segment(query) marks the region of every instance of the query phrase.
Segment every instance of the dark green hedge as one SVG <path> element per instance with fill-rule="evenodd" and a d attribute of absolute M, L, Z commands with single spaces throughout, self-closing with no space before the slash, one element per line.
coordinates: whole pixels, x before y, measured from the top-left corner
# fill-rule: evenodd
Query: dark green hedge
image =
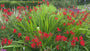
<path fill-rule="evenodd" d="M 0 1 L 0 4 L 5 4 L 6 9 L 7 8 L 10 8 L 18 6 L 26 6 L 27 5 L 33 7 L 31 6 L 36 6 L 38 3 L 38 1 L 34 1 L 34 3 L 31 1 Z M 40 2 L 42 2 L 41 0 Z"/>

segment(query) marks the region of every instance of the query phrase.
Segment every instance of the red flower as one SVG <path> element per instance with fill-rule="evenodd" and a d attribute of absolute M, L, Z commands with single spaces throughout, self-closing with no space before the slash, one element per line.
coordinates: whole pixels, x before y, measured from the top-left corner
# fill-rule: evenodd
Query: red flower
<path fill-rule="evenodd" d="M 30 13 L 32 10 L 33 9 L 30 9 Z"/>
<path fill-rule="evenodd" d="M 70 24 L 72 23 L 67 23 L 68 26 L 72 25 Z"/>
<path fill-rule="evenodd" d="M 40 40 L 38 43 L 37 41 L 37 46 L 40 47 L 42 46 L 42 44 Z"/>
<path fill-rule="evenodd" d="M 63 12 L 63 15 L 67 15 L 67 13 L 65 12 Z"/>
<path fill-rule="evenodd" d="M 8 40 L 8 45 L 11 45 L 12 44 L 12 40 Z"/>
<path fill-rule="evenodd" d="M 44 2 L 45 2 L 45 0 L 41 0 Z"/>
<path fill-rule="evenodd" d="M 20 33 L 18 33 L 18 38 L 22 36 L 22 34 Z"/>
<path fill-rule="evenodd" d="M 47 0 L 47 6 L 49 6 L 49 2 Z"/>
<path fill-rule="evenodd" d="M 58 20 L 57 16 L 56 18 L 55 16 L 55 20 Z"/>
<path fill-rule="evenodd" d="M 13 33 L 16 33 L 18 31 L 15 29 L 14 28 Z"/>
<path fill-rule="evenodd" d="M 8 21 L 8 19 L 5 20 Z"/>
<path fill-rule="evenodd" d="M 36 9 L 34 5 L 34 7 L 35 13 L 37 11 L 37 7 Z"/>
<path fill-rule="evenodd" d="M 60 34 L 56 36 L 55 41 L 59 41 L 62 37 Z"/>
<path fill-rule="evenodd" d="M 26 6 L 27 10 L 29 7 L 30 6 Z"/>
<path fill-rule="evenodd" d="M 22 21 L 21 17 L 20 19 L 19 17 L 19 21 Z"/>
<path fill-rule="evenodd" d="M 46 33 L 44 33 L 44 37 L 47 38 L 50 36 Z"/>
<path fill-rule="evenodd" d="M 85 44 L 84 40 L 81 40 L 80 43 L 82 46 L 85 46 Z"/>
<path fill-rule="evenodd" d="M 3 9 L 3 12 L 6 13 L 8 12 L 8 9 Z"/>
<path fill-rule="evenodd" d="M 75 44 L 75 40 L 72 40 L 71 43 L 72 47 L 73 46 L 77 45 Z"/>
<path fill-rule="evenodd" d="M 4 7 L 4 4 L 1 4 L 1 7 Z"/>
<path fill-rule="evenodd" d="M 65 41 L 67 41 L 67 37 L 63 36 L 62 35 L 62 40 Z"/>
<path fill-rule="evenodd" d="M 2 26 L 1 29 L 5 29 L 6 27 L 7 26 Z"/>
<path fill-rule="evenodd" d="M 69 34 L 69 31 L 66 31 L 66 34 Z"/>
<path fill-rule="evenodd" d="M 4 7 L 4 4 L 1 4 L 1 7 Z"/>
<path fill-rule="evenodd" d="M 13 13 L 14 12 L 7 12 L 7 15 L 11 16 Z"/>
<path fill-rule="evenodd" d="M 30 40 L 28 35 L 27 37 L 26 35 L 25 40 L 25 41 L 29 41 Z"/>
<path fill-rule="evenodd" d="M 63 23 L 64 27 L 66 24 L 67 23 Z"/>
<path fill-rule="evenodd" d="M 74 40 L 78 42 L 78 40 L 79 42 L 78 37 L 73 37 L 73 41 Z"/>
<path fill-rule="evenodd" d="M 42 34 L 41 30 L 37 32 L 39 32 L 39 34 Z"/>
<path fill-rule="evenodd" d="M 4 44 L 8 43 L 7 42 L 7 38 L 4 38 L 3 41 Z"/>
<path fill-rule="evenodd" d="M 30 17 L 29 15 L 29 19 L 32 19 L 31 15 Z"/>
<path fill-rule="evenodd" d="M 31 46 L 33 48 L 35 48 L 35 43 L 32 43 Z"/>
<path fill-rule="evenodd" d="M 70 33 L 73 35 L 75 34 L 71 29 Z"/>
<path fill-rule="evenodd" d="M 83 37 L 81 36 L 78 38 L 81 40 L 83 40 Z"/>
<path fill-rule="evenodd" d="M 18 15 L 16 18 L 17 19 L 19 19 Z"/>
<path fill-rule="evenodd" d="M 56 46 L 57 50 L 59 50 L 59 45 Z"/>
<path fill-rule="evenodd" d="M 70 6 L 67 7 L 70 8 Z"/>
<path fill-rule="evenodd" d="M 57 31 L 62 31 L 58 28 L 57 26 Z"/>

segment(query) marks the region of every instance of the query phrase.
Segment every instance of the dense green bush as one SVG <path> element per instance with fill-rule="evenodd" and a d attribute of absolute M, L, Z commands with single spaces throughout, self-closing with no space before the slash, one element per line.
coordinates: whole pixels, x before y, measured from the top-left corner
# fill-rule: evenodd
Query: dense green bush
<path fill-rule="evenodd" d="M 0 10 L 2 22 L 0 22 L 0 39 L 1 43 L 0 44 L 1 48 L 7 49 L 7 51 L 25 50 L 28 51 L 46 51 L 44 50 L 51 51 L 88 51 L 90 50 L 89 46 L 90 48 L 90 40 L 89 42 L 90 38 L 90 35 L 88 30 L 90 19 L 89 19 L 90 17 L 89 16 L 90 14 L 85 11 L 78 11 L 74 12 L 73 10 L 69 10 L 70 8 L 65 9 L 67 8 L 62 9 L 62 8 L 58 10 L 52 5 L 51 4 L 50 6 L 48 1 L 47 4 L 43 4 L 39 6 L 33 7 L 32 9 L 28 6 L 24 7 L 22 6 L 18 6 L 17 9 L 13 10 L 10 9 L 10 10 L 3 7 L 3 4 L 2 6 L 2 10 Z M 88 25 L 84 25 L 86 24 L 88 23 Z M 23 49 L 24 48 L 26 49 Z"/>

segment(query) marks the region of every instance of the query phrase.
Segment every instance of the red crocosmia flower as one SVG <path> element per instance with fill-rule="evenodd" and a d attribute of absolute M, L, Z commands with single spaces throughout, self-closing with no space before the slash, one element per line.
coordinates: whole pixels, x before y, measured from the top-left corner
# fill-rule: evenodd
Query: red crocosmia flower
<path fill-rule="evenodd" d="M 13 33 L 16 33 L 18 31 L 15 29 L 14 28 Z"/>
<path fill-rule="evenodd" d="M 81 40 L 80 43 L 82 46 L 85 46 L 85 41 L 83 40 Z"/>
<path fill-rule="evenodd" d="M 30 6 L 26 6 L 27 10 L 29 7 Z"/>
<path fill-rule="evenodd" d="M 29 19 L 28 22 L 29 23 L 30 23 Z"/>
<path fill-rule="evenodd" d="M 1 41 L 1 45 L 3 46 L 4 45 L 4 41 Z"/>
<path fill-rule="evenodd" d="M 22 21 L 21 17 L 20 19 L 19 17 L 19 21 Z"/>
<path fill-rule="evenodd" d="M 46 33 L 44 33 L 44 37 L 47 38 L 50 36 Z"/>
<path fill-rule="evenodd" d="M 4 17 L 7 17 L 7 15 L 3 14 Z"/>
<path fill-rule="evenodd" d="M 63 12 L 63 15 L 67 15 L 67 13 L 65 12 Z"/>
<path fill-rule="evenodd" d="M 44 33 L 40 31 L 42 30 L 38 31 L 40 35 L 41 34 Z"/>
<path fill-rule="evenodd" d="M 66 10 L 68 9 L 64 8 L 65 11 L 68 11 Z"/>
<path fill-rule="evenodd" d="M 32 10 L 33 9 L 30 9 L 30 13 Z"/>
<path fill-rule="evenodd" d="M 69 12 L 72 12 L 72 10 L 69 10 Z"/>
<path fill-rule="evenodd" d="M 67 7 L 70 8 L 70 6 Z"/>
<path fill-rule="evenodd" d="M 85 21 L 85 18 L 82 18 L 83 21 Z"/>
<path fill-rule="evenodd" d="M 11 45 L 12 44 L 12 40 L 8 40 L 8 45 Z"/>
<path fill-rule="evenodd" d="M 14 12 L 7 12 L 7 15 L 11 16 L 13 13 Z"/>
<path fill-rule="evenodd" d="M 80 23 L 77 23 L 77 27 L 79 24 Z"/>
<path fill-rule="evenodd" d="M 59 50 L 59 45 L 56 46 L 57 50 Z"/>
<path fill-rule="evenodd" d="M 75 23 L 75 20 L 73 20 L 73 23 Z"/>
<path fill-rule="evenodd" d="M 31 2 L 34 3 L 34 2 L 35 1 Z"/>
<path fill-rule="evenodd" d="M 40 40 L 38 43 L 37 41 L 37 46 L 40 47 L 42 46 L 42 44 Z"/>
<path fill-rule="evenodd" d="M 80 19 L 79 22 L 80 26 L 82 23 Z"/>
<path fill-rule="evenodd" d="M 8 19 L 5 20 L 8 21 Z"/>
<path fill-rule="evenodd" d="M 30 17 L 29 15 L 29 19 L 32 19 L 31 15 Z"/>
<path fill-rule="evenodd" d="M 79 12 L 81 11 L 77 11 L 77 14 L 81 13 Z"/>
<path fill-rule="evenodd" d="M 18 33 L 18 38 L 22 36 L 22 34 L 20 33 Z"/>
<path fill-rule="evenodd" d="M 45 2 L 45 0 L 41 0 L 44 2 Z"/>
<path fill-rule="evenodd" d="M 65 41 L 67 41 L 67 37 L 63 36 L 62 35 L 62 40 Z"/>
<path fill-rule="evenodd" d="M 3 9 L 3 12 L 6 13 L 8 12 L 8 9 Z"/>
<path fill-rule="evenodd" d="M 74 12 L 72 12 L 71 15 L 74 16 Z"/>
<path fill-rule="evenodd" d="M 4 7 L 4 4 L 1 4 L 1 7 Z"/>
<path fill-rule="evenodd" d="M 35 13 L 37 11 L 37 7 L 36 9 L 34 5 L 34 7 Z"/>
<path fill-rule="evenodd" d="M 49 1 L 47 1 L 47 6 L 49 6 Z"/>
<path fill-rule="evenodd" d="M 5 29 L 6 27 L 7 26 L 2 26 L 1 29 Z"/>
<path fill-rule="evenodd" d="M 66 31 L 66 34 L 69 34 L 69 31 Z"/>
<path fill-rule="evenodd" d="M 7 38 L 4 38 L 3 41 L 4 44 L 8 43 L 7 42 Z"/>
<path fill-rule="evenodd" d="M 62 37 L 60 34 L 56 36 L 55 41 L 59 41 Z"/>
<path fill-rule="evenodd" d="M 86 11 L 82 11 L 83 15 L 85 12 Z"/>
<path fill-rule="evenodd" d="M 62 31 L 58 28 L 57 26 L 57 31 Z"/>
<path fill-rule="evenodd" d="M 81 40 L 83 40 L 83 37 L 81 36 L 78 38 Z"/>
<path fill-rule="evenodd" d="M 34 39 L 34 42 L 39 42 L 39 40 L 36 36 Z"/>
<path fill-rule="evenodd" d="M 41 8 L 38 9 L 43 10 Z"/>
<path fill-rule="evenodd" d="M 12 11 L 15 11 L 15 9 L 12 9 Z"/>
<path fill-rule="evenodd" d="M 79 37 L 73 37 L 73 41 L 74 39 L 77 43 L 79 41 L 78 38 Z"/>
<path fill-rule="evenodd" d="M 18 15 L 16 18 L 17 19 L 19 19 Z"/>
<path fill-rule="evenodd" d="M 75 34 L 71 29 L 70 33 L 73 35 Z"/>
<path fill-rule="evenodd" d="M 72 40 L 71 43 L 72 47 L 73 46 L 77 45 L 75 44 L 75 40 Z"/>
<path fill-rule="evenodd" d="M 20 6 L 17 6 L 17 9 L 20 9 Z"/>
<path fill-rule="evenodd" d="M 26 35 L 25 40 L 25 41 L 29 41 L 30 40 L 28 35 L 27 37 Z"/>
<path fill-rule="evenodd" d="M 70 26 L 71 24 L 72 23 L 67 23 L 67 26 Z"/>
<path fill-rule="evenodd" d="M 55 20 L 58 20 L 57 16 L 56 18 L 55 16 Z"/>
<path fill-rule="evenodd" d="M 63 23 L 64 27 L 66 24 L 67 23 Z"/>
<path fill-rule="evenodd" d="M 35 43 L 32 43 L 31 46 L 33 48 L 35 48 L 36 44 L 35 46 Z"/>

